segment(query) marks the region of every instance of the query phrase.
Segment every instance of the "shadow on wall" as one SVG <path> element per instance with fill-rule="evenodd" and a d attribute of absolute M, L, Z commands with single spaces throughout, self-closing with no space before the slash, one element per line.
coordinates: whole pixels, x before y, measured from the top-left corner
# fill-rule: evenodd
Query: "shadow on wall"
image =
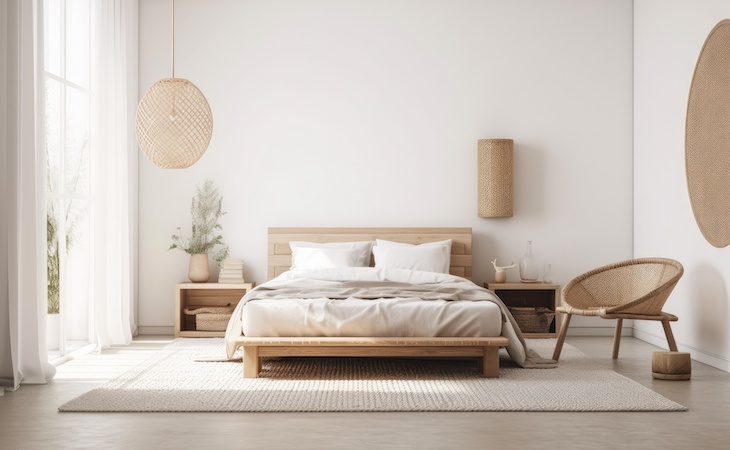
<path fill-rule="evenodd" d="M 715 354 L 722 355 L 727 353 L 728 329 L 727 319 L 729 306 L 726 294 L 727 290 L 723 276 L 714 266 L 707 264 L 701 264 L 692 269 L 689 280 L 691 298 L 685 299 L 693 305 L 689 309 L 691 316 L 687 319 L 691 320 L 697 333 L 697 347 L 706 349 Z"/>
<path fill-rule="evenodd" d="M 546 203 L 548 188 L 545 168 L 547 164 L 546 149 L 530 145 L 515 140 L 514 197 L 514 216 L 524 217 L 543 217 L 549 212 Z"/>
<path fill-rule="evenodd" d="M 490 262 L 498 254 L 497 241 L 493 235 L 475 228 L 472 231 L 472 259 L 473 269 L 472 278 L 480 287 L 483 282 L 493 282 L 494 278 L 494 270 Z M 500 263 L 505 263 L 500 259 Z M 514 274 L 507 274 L 509 276 Z"/>

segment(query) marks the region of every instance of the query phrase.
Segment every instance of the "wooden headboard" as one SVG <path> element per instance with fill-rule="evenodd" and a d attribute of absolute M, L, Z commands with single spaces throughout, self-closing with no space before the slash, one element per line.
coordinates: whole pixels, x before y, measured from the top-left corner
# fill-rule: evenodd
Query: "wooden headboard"
<path fill-rule="evenodd" d="M 471 228 L 268 228 L 268 279 L 271 279 L 290 269 L 292 260 L 289 241 L 300 241 L 326 243 L 335 242 L 372 241 L 378 239 L 417 244 L 452 239 L 450 274 L 472 279 L 472 232 Z"/>

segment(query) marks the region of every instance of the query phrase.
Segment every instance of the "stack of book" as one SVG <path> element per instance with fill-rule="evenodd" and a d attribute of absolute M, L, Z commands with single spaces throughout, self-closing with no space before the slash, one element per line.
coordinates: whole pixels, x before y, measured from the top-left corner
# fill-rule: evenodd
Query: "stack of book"
<path fill-rule="evenodd" d="M 243 259 L 224 259 L 221 263 L 218 283 L 224 283 L 239 284 L 244 283 L 243 272 Z"/>

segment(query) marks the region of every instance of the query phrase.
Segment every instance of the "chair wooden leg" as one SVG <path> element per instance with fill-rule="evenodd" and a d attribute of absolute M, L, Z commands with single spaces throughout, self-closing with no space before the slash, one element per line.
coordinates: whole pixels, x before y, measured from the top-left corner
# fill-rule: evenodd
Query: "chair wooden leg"
<path fill-rule="evenodd" d="M 623 318 L 617 318 L 614 334 L 613 351 L 612 356 L 613 360 L 618 358 L 620 343 Z"/>
<path fill-rule="evenodd" d="M 566 316 L 561 326 L 560 331 L 554 352 L 552 358 L 556 361 L 558 361 L 561 353 L 564 342 L 570 322 L 572 315 L 567 313 Z"/>
<path fill-rule="evenodd" d="M 663 319 L 662 323 L 664 330 L 668 343 L 670 351 L 677 352 L 678 350 L 677 345 L 670 327 L 670 323 L 668 319 Z"/>

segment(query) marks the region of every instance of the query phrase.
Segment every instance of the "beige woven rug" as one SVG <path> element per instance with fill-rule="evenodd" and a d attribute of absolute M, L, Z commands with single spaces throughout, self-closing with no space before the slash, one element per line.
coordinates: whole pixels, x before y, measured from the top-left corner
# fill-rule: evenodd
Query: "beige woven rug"
<path fill-rule="evenodd" d="M 223 338 L 179 338 L 138 367 L 105 384 L 62 405 L 59 411 L 158 411 L 262 412 L 335 411 L 682 411 L 686 408 L 595 362 L 573 347 L 565 345 L 558 369 L 522 369 L 510 365 L 509 360 L 503 360 L 500 379 L 486 379 L 478 376 L 475 362 L 459 361 L 342 358 L 282 359 L 264 361 L 261 379 L 242 379 L 242 363 L 201 361 L 219 358 L 224 355 Z M 545 356 L 551 353 L 555 340 L 531 340 L 530 346 Z"/>

